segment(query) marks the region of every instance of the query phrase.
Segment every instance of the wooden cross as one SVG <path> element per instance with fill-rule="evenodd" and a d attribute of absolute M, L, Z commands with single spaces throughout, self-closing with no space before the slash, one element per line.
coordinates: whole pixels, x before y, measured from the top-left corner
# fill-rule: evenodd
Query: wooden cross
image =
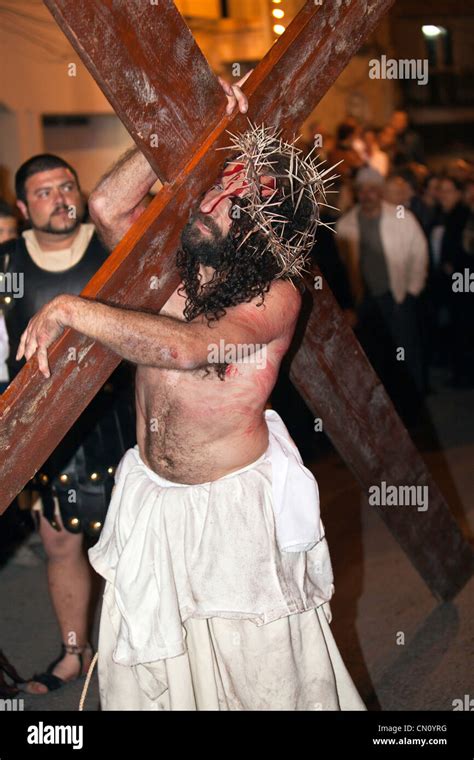
<path fill-rule="evenodd" d="M 81 294 L 115 305 L 158 312 L 178 285 L 175 255 L 190 208 L 218 175 L 225 154 L 215 149 L 229 144 L 226 130 L 245 131 L 248 119 L 240 113 L 227 118 L 222 89 L 171 0 L 43 0 L 163 183 L 162 189 Z M 428 485 L 430 498 L 428 512 L 378 507 L 380 513 L 434 594 L 449 600 L 474 572 L 474 556 L 326 284 L 317 292 L 308 284 L 314 302 L 311 316 L 291 366 L 291 379 L 315 415 L 323 419 L 325 430 L 365 490 L 377 483 Z M 317 104 L 395 0 L 309 0 L 279 40 L 275 43 L 244 85 L 249 102 L 248 115 L 254 123 L 279 126 L 288 140 L 293 138 L 299 125 Z M 4 510 L 50 454 L 119 362 L 119 356 L 68 328 L 48 352 L 52 376 L 46 380 L 38 370 L 36 358 L 31 359 L 0 398 L 0 511 Z"/>

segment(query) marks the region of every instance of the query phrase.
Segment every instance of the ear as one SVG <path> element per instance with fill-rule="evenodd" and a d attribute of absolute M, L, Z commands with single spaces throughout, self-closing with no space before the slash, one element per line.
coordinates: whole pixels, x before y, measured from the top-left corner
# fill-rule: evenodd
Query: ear
<path fill-rule="evenodd" d="M 16 204 L 25 220 L 29 220 L 29 215 L 27 205 L 22 201 L 17 199 Z"/>

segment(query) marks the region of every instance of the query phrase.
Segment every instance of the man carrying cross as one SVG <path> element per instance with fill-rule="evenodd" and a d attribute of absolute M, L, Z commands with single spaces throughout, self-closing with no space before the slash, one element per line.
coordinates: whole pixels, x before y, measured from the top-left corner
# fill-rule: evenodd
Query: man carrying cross
<path fill-rule="evenodd" d="M 233 139 L 238 153 L 226 162 L 220 179 L 191 211 L 176 259 L 182 282 L 158 314 L 121 309 L 74 296 L 59 296 L 37 313 L 23 335 L 18 353 L 28 359 L 36 352 L 41 371 L 49 377 L 47 349 L 66 326 L 93 338 L 136 365 L 137 447 L 128 450 L 117 469 L 113 495 L 100 541 L 89 553 L 94 568 L 106 579 L 99 644 L 99 682 L 103 710 L 336 710 L 365 709 L 340 656 L 330 630 L 330 599 L 334 591 L 330 557 L 320 517 L 317 485 L 276 412 L 264 408 L 292 338 L 302 299 L 297 283 L 319 221 L 318 206 L 324 202 L 324 177 L 313 160 L 277 137 L 272 130 L 254 127 Z M 139 204 L 157 178 L 140 152 L 132 151 L 102 180 L 91 199 L 91 210 L 106 245 L 114 247 L 137 218 Z M 241 112 L 247 109 L 241 89 L 227 86 L 230 113 L 238 101 Z"/>

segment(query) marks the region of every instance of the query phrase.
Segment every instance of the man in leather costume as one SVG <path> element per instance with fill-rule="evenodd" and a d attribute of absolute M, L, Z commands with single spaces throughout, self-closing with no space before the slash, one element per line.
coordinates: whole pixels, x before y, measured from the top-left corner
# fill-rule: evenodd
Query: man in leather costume
<path fill-rule="evenodd" d="M 104 521 L 114 480 L 115 468 L 124 453 L 135 441 L 135 423 L 130 366 L 123 363 L 110 378 L 28 485 L 47 557 L 48 585 L 63 641 L 59 658 L 43 673 L 35 676 L 26 689 L 31 693 L 46 693 L 83 674 L 92 658 L 92 648 L 89 643 L 89 613 L 97 579 L 83 549 L 97 540 Z M 0 267 L 9 277 L 1 294 L 10 344 L 8 366 L 11 381 L 19 371 L 25 360 L 16 361 L 15 356 L 21 335 L 33 315 L 59 293 L 79 294 L 108 256 L 92 224 L 83 224 L 85 205 L 75 170 L 59 157 L 43 153 L 30 159 L 17 170 L 15 181 L 18 207 L 30 226 L 19 238 L 0 245 Z"/>

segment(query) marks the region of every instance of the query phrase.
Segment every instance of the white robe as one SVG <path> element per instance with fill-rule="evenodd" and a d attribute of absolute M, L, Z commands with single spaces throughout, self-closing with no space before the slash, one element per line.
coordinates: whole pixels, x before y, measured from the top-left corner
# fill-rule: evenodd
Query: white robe
<path fill-rule="evenodd" d="M 365 709 L 340 656 L 329 626 L 331 617 L 329 601 L 334 591 L 331 563 L 319 511 L 317 483 L 306 468 L 280 417 L 270 409 L 264 413 L 269 430 L 269 448 L 257 461 L 218 480 L 195 485 L 177 484 L 162 478 L 145 466 L 136 447 L 127 451 L 119 465 L 109 511 L 99 542 L 88 552 L 93 566 L 106 580 L 99 638 L 99 682 L 102 710 L 312 710 Z"/>

